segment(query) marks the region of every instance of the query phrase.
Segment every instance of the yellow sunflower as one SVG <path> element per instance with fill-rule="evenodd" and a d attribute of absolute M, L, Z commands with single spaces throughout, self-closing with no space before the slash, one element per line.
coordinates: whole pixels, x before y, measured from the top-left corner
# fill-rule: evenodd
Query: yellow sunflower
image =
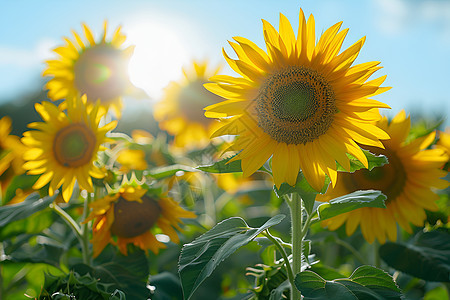
<path fill-rule="evenodd" d="M 85 102 L 85 97 L 81 98 L 78 97 L 67 101 L 67 114 L 48 101 L 35 105 L 36 110 L 41 116 L 44 122 L 36 122 L 28 124 L 28 128 L 37 129 L 25 132 L 22 142 L 30 148 L 24 155 L 26 162 L 23 167 L 28 170 L 28 174 L 41 175 L 32 188 L 39 189 L 49 183 L 49 195 L 53 195 L 55 191 L 62 185 L 62 194 L 65 201 L 69 201 L 76 181 L 82 189 L 92 192 L 93 188 L 91 176 L 98 178 L 102 178 L 104 174 L 94 165 L 101 144 L 107 141 L 106 133 L 116 127 L 117 121 L 112 122 L 102 127 L 98 127 L 102 115 L 99 111 L 99 105 L 98 101 L 88 113 Z"/>
<path fill-rule="evenodd" d="M 363 235 L 370 244 L 376 238 L 381 243 L 386 242 L 386 236 L 390 241 L 395 241 L 397 236 L 396 222 L 409 233 L 413 233 L 409 223 L 418 226 L 423 226 L 426 215 L 424 209 L 436 212 L 438 208 L 435 202 L 440 197 L 433 192 L 433 188 L 442 189 L 447 187 L 449 183 L 441 178 L 445 176 L 446 172 L 440 169 L 449 158 L 442 149 L 424 150 L 434 142 L 435 133 L 414 140 L 409 143 L 405 143 L 410 129 L 410 118 L 406 116 L 405 112 L 401 111 L 389 124 L 385 117 L 378 122 L 379 126 L 391 135 L 391 140 L 383 141 L 385 149 L 367 147 L 371 152 L 384 155 L 388 158 L 389 164 L 375 168 L 371 171 L 362 169 L 353 173 L 339 173 L 337 185 L 329 188 L 326 194 L 317 196 L 316 201 L 326 201 L 359 190 L 373 189 L 382 191 L 387 197 L 386 204 L 387 208 L 361 208 L 322 222 L 334 231 L 346 222 L 346 235 L 352 235 L 359 224 Z"/>
<path fill-rule="evenodd" d="M 93 226 L 93 237 L 91 241 L 93 245 L 94 257 L 98 256 L 103 250 L 108 243 L 117 244 L 121 253 L 127 255 L 127 244 L 133 244 L 144 250 L 148 249 L 157 254 L 159 250 L 166 247 L 163 243 L 157 240 L 154 234 L 156 226 L 174 242 L 178 244 L 179 238 L 174 228 L 180 230 L 181 218 L 196 218 L 195 214 L 185 210 L 176 202 L 170 198 L 155 195 L 148 193 L 148 190 L 138 186 L 124 185 L 118 193 L 110 194 L 103 198 L 91 203 L 92 212 L 86 221 L 95 219 Z M 115 235 L 117 243 L 112 239 Z"/>
<path fill-rule="evenodd" d="M 442 149 L 450 156 L 450 127 L 448 127 L 445 132 L 441 131 L 439 133 L 439 139 L 437 143 L 436 142 L 436 147 Z M 446 164 L 446 170 L 449 171 L 450 165 L 450 164 Z"/>
<path fill-rule="evenodd" d="M 14 176 L 22 174 L 25 171 L 22 166 L 24 162 L 22 157 L 26 149 L 26 148 L 20 141 L 19 137 L 10 134 L 11 132 L 11 119 L 7 116 L 0 119 L 0 197 L 6 190 L 11 180 Z M 20 194 L 20 197 L 15 197 L 14 202 L 21 202 L 30 192 L 28 191 L 24 192 L 18 188 L 17 194 Z"/>
<path fill-rule="evenodd" d="M 233 160 L 241 160 L 244 176 L 248 176 L 256 171 L 272 156 L 272 169 L 275 183 L 278 188 L 284 182 L 294 186 L 300 168 L 309 182 L 317 191 L 323 187 L 326 173 L 335 184 L 336 179 L 336 160 L 345 168 L 349 170 L 349 160 L 345 153 L 353 155 L 367 166 L 367 160 L 357 143 L 373 146 L 382 147 L 380 140 L 389 138 L 386 133 L 373 124 L 381 118 L 377 108 L 389 108 L 388 105 L 368 98 L 388 90 L 380 85 L 385 81 L 385 76 L 367 82 L 372 74 L 379 69 L 379 61 L 352 65 L 366 39 L 362 38 L 346 50 L 339 53 L 348 29 L 340 30 L 342 22 L 337 23 L 325 31 L 316 43 L 314 18 L 311 14 L 307 22 L 301 9 L 297 38 L 286 16 L 280 14 L 279 32 L 270 24 L 263 19 L 263 28 L 267 53 L 248 39 L 237 37 L 230 44 L 238 56 L 237 60 L 232 59 L 224 52 L 224 56 L 228 63 L 241 77 L 221 75 L 209 78 L 216 83 L 204 84 L 207 89 L 229 100 L 205 108 L 205 116 L 213 118 L 222 118 L 223 126 L 214 133 L 212 137 L 224 135 L 240 135 L 228 150 L 241 151 Z"/>
<path fill-rule="evenodd" d="M 210 70 L 207 62 L 200 62 L 194 61 L 190 68 L 183 68 L 183 79 L 178 82 L 171 82 L 165 90 L 165 95 L 163 99 L 155 105 L 154 115 L 161 129 L 165 130 L 174 136 L 174 146 L 182 148 L 200 148 L 205 146 L 209 143 L 211 134 L 217 127 L 217 121 L 206 118 L 203 113 L 203 107 L 222 101 L 223 99 L 205 89 L 203 84 L 208 82 L 208 78 L 219 73 L 220 67 Z"/>
<path fill-rule="evenodd" d="M 133 88 L 128 77 L 128 63 L 134 49 L 134 45 L 122 50 L 121 47 L 125 41 L 126 37 L 121 31 L 121 27 L 118 27 L 114 33 L 111 41 L 106 41 L 107 25 L 105 21 L 103 34 L 98 42 L 96 42 L 92 33 L 87 25 L 83 23 L 83 29 L 85 37 L 87 41 L 84 41 L 77 32 L 73 31 L 74 40 L 64 37 L 65 45 L 53 49 L 60 57 L 57 59 L 47 61 L 47 68 L 43 73 L 44 76 L 49 76 L 53 77 L 46 85 L 49 98 L 53 100 L 69 99 L 75 96 L 86 94 L 89 102 L 94 104 L 98 99 L 103 107 L 108 109 L 110 106 L 118 117 L 121 115 L 122 103 L 121 99 L 123 95 L 129 93 Z"/>

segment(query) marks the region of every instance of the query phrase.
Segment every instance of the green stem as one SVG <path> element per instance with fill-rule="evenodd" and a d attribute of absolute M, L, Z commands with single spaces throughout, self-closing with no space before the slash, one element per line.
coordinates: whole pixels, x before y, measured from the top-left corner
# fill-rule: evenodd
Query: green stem
<path fill-rule="evenodd" d="M 89 224 L 90 223 L 86 222 L 83 224 L 82 231 L 82 239 L 81 244 L 82 248 L 83 262 L 84 263 L 88 265 L 91 265 L 91 256 L 89 250 Z M 88 193 L 88 195 L 84 202 L 83 215 L 83 222 L 87 219 L 89 212 L 89 204 L 91 201 L 91 193 Z"/>
<path fill-rule="evenodd" d="M 291 222 L 292 246 L 293 264 L 292 264 L 294 276 L 301 272 L 302 262 L 302 248 L 303 235 L 302 212 L 303 208 L 302 203 L 302 199 L 298 193 L 293 193 L 288 203 L 290 208 L 291 216 Z M 298 290 L 295 285 L 291 287 L 291 300 L 297 300 L 301 299 L 301 294 Z"/>
<path fill-rule="evenodd" d="M 69 214 L 64 211 L 63 209 L 56 204 L 52 203 L 48 206 L 52 209 L 72 228 L 80 243 L 82 242 L 82 230 Z"/>
<path fill-rule="evenodd" d="M 374 263 L 377 268 L 380 268 L 381 266 L 381 260 L 379 254 L 379 246 L 380 246 L 377 240 L 374 241 L 374 247 L 373 245 L 374 251 Z"/>
<path fill-rule="evenodd" d="M 345 248 L 353 254 L 355 258 L 361 262 L 363 264 L 367 264 L 366 260 L 362 256 L 353 246 L 346 242 L 338 238 L 335 239 L 336 244 L 337 244 Z"/>
<path fill-rule="evenodd" d="M 282 256 L 284 260 L 287 273 L 288 279 L 292 287 L 296 286 L 295 285 L 294 280 L 294 276 L 290 262 L 286 252 L 285 251 L 282 245 L 278 240 L 278 239 L 274 237 L 270 234 L 269 230 L 267 230 L 262 234 L 265 236 L 275 245 Z"/>

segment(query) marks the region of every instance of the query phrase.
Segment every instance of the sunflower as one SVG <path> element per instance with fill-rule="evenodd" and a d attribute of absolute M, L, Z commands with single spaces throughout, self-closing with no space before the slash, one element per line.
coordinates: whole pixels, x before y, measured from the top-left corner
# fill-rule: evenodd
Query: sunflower
<path fill-rule="evenodd" d="M 438 208 L 435 202 L 440 197 L 433 192 L 433 188 L 442 189 L 448 187 L 448 182 L 440 178 L 445 176 L 446 172 L 440 169 L 449 158 L 442 149 L 424 150 L 434 142 L 435 136 L 434 132 L 426 136 L 414 140 L 409 143 L 405 143 L 410 129 L 410 118 L 406 116 L 405 112 L 401 111 L 389 124 L 386 117 L 379 121 L 378 125 L 389 133 L 392 139 L 384 142 L 385 149 L 373 147 L 367 147 L 371 152 L 384 155 L 388 158 L 389 164 L 375 168 L 371 171 L 362 169 L 353 173 L 339 173 L 338 182 L 335 187 L 330 187 L 326 194 L 317 196 L 316 201 L 326 201 L 359 190 L 373 189 L 382 191 L 387 197 L 386 204 L 387 208 L 361 208 L 325 221 L 323 222 L 331 230 L 335 230 L 345 223 L 347 236 L 353 234 L 359 224 L 363 235 L 370 244 L 376 238 L 381 243 L 386 242 L 386 236 L 390 241 L 395 241 L 397 236 L 396 222 L 409 233 L 413 233 L 409 223 L 418 226 L 423 226 L 426 215 L 424 209 L 436 212 Z"/>
<path fill-rule="evenodd" d="M 23 167 L 28 170 L 28 174 L 41 175 L 32 188 L 39 189 L 49 183 L 49 196 L 62 185 L 62 194 L 65 201 L 69 201 L 76 181 L 82 189 L 92 192 L 93 188 L 91 176 L 102 179 L 103 173 L 94 164 L 101 144 L 107 141 L 106 133 L 116 127 L 117 121 L 112 122 L 102 127 L 98 127 L 102 115 L 99 111 L 99 105 L 98 101 L 88 113 L 85 102 L 85 97 L 78 97 L 67 101 L 67 114 L 49 102 L 38 103 L 34 106 L 45 122 L 36 122 L 28 124 L 28 128 L 37 129 L 25 132 L 22 142 L 30 148 L 24 155 L 26 162 Z"/>
<path fill-rule="evenodd" d="M 115 244 L 113 237 L 115 235 L 120 252 L 127 255 L 127 244 L 133 244 L 144 250 L 148 249 L 157 254 L 159 249 L 167 247 L 163 243 L 157 240 L 154 234 L 157 227 L 175 243 L 179 242 L 178 236 L 174 228 L 181 230 L 179 226 L 181 222 L 180 218 L 196 218 L 195 214 L 185 210 L 176 202 L 170 198 L 152 194 L 146 189 L 139 186 L 134 186 L 125 184 L 120 189 L 118 193 L 111 194 L 90 204 L 92 211 L 86 222 L 94 219 L 93 230 L 93 237 L 91 241 L 93 243 L 94 257 L 98 256 L 109 242 Z"/>
<path fill-rule="evenodd" d="M 22 174 L 25 171 L 22 166 L 24 162 L 22 156 L 26 149 L 26 148 L 20 141 L 19 137 L 10 134 L 11 132 L 11 119 L 7 116 L 0 119 L 0 195 L 5 192 L 11 180 L 14 176 Z M 25 198 L 22 196 L 15 199 L 19 202 Z M 28 191 L 20 195 L 28 196 L 29 192 Z M 23 192 L 19 189 L 18 189 L 17 193 Z"/>
<path fill-rule="evenodd" d="M 231 68 L 239 74 L 239 78 L 223 75 L 210 78 L 214 83 L 204 84 L 207 89 L 229 100 L 206 107 L 205 116 L 213 118 L 222 118 L 223 126 L 214 133 L 212 137 L 224 135 L 239 135 L 228 150 L 241 151 L 233 160 L 241 160 L 244 176 L 248 176 L 256 171 L 272 156 L 272 168 L 275 185 L 279 187 L 284 181 L 293 186 L 301 169 L 309 183 L 318 191 L 323 187 L 326 173 L 335 184 L 336 178 L 336 161 L 349 170 L 349 160 L 345 153 L 351 154 L 367 166 L 367 160 L 362 151 L 356 143 L 373 146 L 382 147 L 380 140 L 389 138 L 386 133 L 373 124 L 381 118 L 377 108 L 390 108 L 385 104 L 368 98 L 386 91 L 388 88 L 379 86 L 385 81 L 385 76 L 367 82 L 372 74 L 379 69 L 379 62 L 369 62 L 352 66 L 366 38 L 361 39 L 344 51 L 339 53 L 348 29 L 340 31 L 341 21 L 325 31 L 316 44 L 314 18 L 311 14 L 307 22 L 301 9 L 300 20 L 297 39 L 287 18 L 281 14 L 279 32 L 270 24 L 263 19 L 263 28 L 267 53 L 248 39 L 237 37 L 230 44 L 238 56 L 237 60 L 231 59 L 224 50 L 224 56 Z"/>
<path fill-rule="evenodd" d="M 102 106 L 107 110 L 110 106 L 119 118 L 121 114 L 122 104 L 121 97 L 134 89 L 128 78 L 128 62 L 134 50 L 134 45 L 124 49 L 121 48 L 126 38 L 121 32 L 121 27 L 118 27 L 114 33 L 111 41 L 106 41 L 107 23 L 105 21 L 103 34 L 98 42 L 96 42 L 90 29 L 86 24 L 82 24 L 85 37 L 87 41 L 83 41 L 79 34 L 73 30 L 74 40 L 64 37 L 65 45 L 52 50 L 59 55 L 59 59 L 50 60 L 46 61 L 48 67 L 43 71 L 43 76 L 50 76 L 54 77 L 46 84 L 49 98 L 53 100 L 67 99 L 85 94 L 90 103 L 94 103 L 99 99 Z"/>
<path fill-rule="evenodd" d="M 154 115 L 159 124 L 160 128 L 167 131 L 174 136 L 174 146 L 182 148 L 200 148 L 205 146 L 209 143 L 211 134 L 217 127 L 217 121 L 206 118 L 203 113 L 203 108 L 208 105 L 222 101 L 223 99 L 205 89 L 203 84 L 208 82 L 208 78 L 219 73 L 220 67 L 210 70 L 209 71 L 207 62 L 201 62 L 193 61 L 191 68 L 183 68 L 183 79 L 178 82 L 171 82 L 165 90 L 164 99 L 155 105 Z"/>
<path fill-rule="evenodd" d="M 439 139 L 437 143 L 436 144 L 436 148 L 438 148 L 443 149 L 450 157 L 450 127 L 448 127 L 445 132 L 441 131 L 439 133 Z M 446 162 L 448 163 L 444 166 L 445 170 L 449 171 L 450 167 L 450 163 Z"/>

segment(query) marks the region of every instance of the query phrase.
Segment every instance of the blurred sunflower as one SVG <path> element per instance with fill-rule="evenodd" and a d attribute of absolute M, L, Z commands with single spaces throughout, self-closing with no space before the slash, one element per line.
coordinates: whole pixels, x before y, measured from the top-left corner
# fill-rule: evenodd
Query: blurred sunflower
<path fill-rule="evenodd" d="M 7 116 L 0 119 L 0 195 L 5 192 L 11 180 L 14 176 L 22 174 L 25 171 L 22 166 L 24 162 L 22 157 L 27 148 L 20 142 L 19 137 L 10 134 L 11 132 L 11 119 Z M 26 198 L 30 191 L 17 190 L 17 196 L 14 202 L 19 202 Z"/>
<path fill-rule="evenodd" d="M 171 82 L 165 90 L 165 95 L 163 99 L 155 105 L 154 115 L 159 124 L 160 128 L 167 131 L 174 136 L 174 146 L 182 148 L 200 148 L 204 147 L 209 143 L 211 134 L 217 127 L 217 121 L 204 117 L 203 107 L 222 101 L 223 99 L 205 89 L 203 84 L 208 82 L 208 78 L 219 73 L 220 67 L 210 70 L 209 71 L 207 62 L 201 62 L 193 61 L 191 68 L 183 68 L 183 73 L 184 77 L 178 82 Z"/>
<path fill-rule="evenodd" d="M 450 156 L 450 128 L 446 128 L 446 130 L 445 132 L 441 131 L 439 133 L 439 139 L 437 143 L 436 142 L 436 147 L 442 149 Z M 450 167 L 450 163 L 448 161 L 447 163 L 444 167 L 446 171 L 449 171 Z"/>
<path fill-rule="evenodd" d="M 350 153 L 367 166 L 367 160 L 357 143 L 379 147 L 384 147 L 379 139 L 389 139 L 388 135 L 373 123 L 381 118 L 377 108 L 390 108 L 385 104 L 368 98 L 390 89 L 385 87 L 380 87 L 386 76 L 367 81 L 374 72 L 380 69 L 379 62 L 369 62 L 352 66 L 366 38 L 361 39 L 344 51 L 339 54 L 348 29 L 340 30 L 342 22 L 337 23 L 325 31 L 316 44 L 314 16 L 310 16 L 307 22 L 301 9 L 297 39 L 287 18 L 280 13 L 280 32 L 263 19 L 263 28 L 267 53 L 248 39 L 236 36 L 230 44 L 238 56 L 237 60 L 231 59 L 224 51 L 224 56 L 231 68 L 243 77 L 238 78 L 222 75 L 209 78 L 216 83 L 204 84 L 208 90 L 229 100 L 205 108 L 205 116 L 212 118 L 223 118 L 222 127 L 214 133 L 212 137 L 224 135 L 240 135 L 228 150 L 241 151 L 233 160 L 241 160 L 244 176 L 249 176 L 262 166 L 272 155 L 272 169 L 275 183 L 278 188 L 284 181 L 293 186 L 301 169 L 309 183 L 317 190 L 322 189 L 326 173 L 335 184 L 336 180 L 336 161 L 349 170 L 349 160 L 345 153 Z"/>
<path fill-rule="evenodd" d="M 93 188 L 91 176 L 101 178 L 105 175 L 94 164 L 101 144 L 107 142 L 106 133 L 115 128 L 117 121 L 113 121 L 102 127 L 99 127 L 100 118 L 104 115 L 99 110 L 98 101 L 88 113 L 85 103 L 85 97 L 78 97 L 67 101 L 67 114 L 60 110 L 50 102 L 36 103 L 35 108 L 45 122 L 36 122 L 28 124 L 28 128 L 37 129 L 24 132 L 22 142 L 30 148 L 24 155 L 26 162 L 23 167 L 28 170 L 28 174 L 41 175 L 32 188 L 39 189 L 49 183 L 49 196 L 62 185 L 62 194 L 65 201 L 69 201 L 76 181 L 82 189 L 92 192 Z"/>
<path fill-rule="evenodd" d="M 193 212 L 187 211 L 180 207 L 176 201 L 161 195 L 155 195 L 150 193 L 145 189 L 140 186 L 134 186 L 125 184 L 121 188 L 118 193 L 110 194 L 103 198 L 91 203 L 92 212 L 85 222 L 95 219 L 93 227 L 93 237 L 91 241 L 93 245 L 94 257 L 98 256 L 109 242 L 115 244 L 112 237 L 117 237 L 117 244 L 121 253 L 127 256 L 127 244 L 133 244 L 139 247 L 143 250 L 150 250 L 157 255 L 159 249 L 167 247 L 163 243 L 157 240 L 154 234 L 157 226 L 164 234 L 168 235 L 173 242 L 178 243 L 179 239 L 177 234 L 174 228 L 180 230 L 181 218 L 195 218 L 196 216 Z"/>
<path fill-rule="evenodd" d="M 121 99 L 123 95 L 129 93 L 133 90 L 133 86 L 129 80 L 128 75 L 128 62 L 134 50 L 134 45 L 123 49 L 121 47 L 125 41 L 126 37 L 121 31 L 121 27 L 118 27 L 114 33 L 111 41 L 106 41 L 107 23 L 105 20 L 103 34 L 98 42 L 96 42 L 92 33 L 87 25 L 83 23 L 83 30 L 87 43 L 83 40 L 77 32 L 73 31 L 74 40 L 64 37 L 65 45 L 53 49 L 61 58 L 46 61 L 47 67 L 42 76 L 53 76 L 46 85 L 49 98 L 53 100 L 68 99 L 86 94 L 89 102 L 94 103 L 99 99 L 101 104 L 106 110 L 111 107 L 117 116 L 120 118 L 123 105 Z"/>
<path fill-rule="evenodd" d="M 316 201 L 328 201 L 334 198 L 359 190 L 373 189 L 382 191 L 387 197 L 386 204 L 387 208 L 361 208 L 324 221 L 322 225 L 328 225 L 329 230 L 335 230 L 345 223 L 347 236 L 353 234 L 359 224 L 363 235 L 370 244 L 376 239 L 381 243 L 385 243 L 387 237 L 390 241 L 395 241 L 397 236 L 396 222 L 409 233 L 413 233 L 409 223 L 418 226 L 423 226 L 426 215 L 424 209 L 436 212 L 438 208 L 435 202 L 440 197 L 433 192 L 433 188 L 442 189 L 447 187 L 450 183 L 440 178 L 445 176 L 446 172 L 440 169 L 449 158 L 442 149 L 424 150 L 434 142 L 435 136 L 434 132 L 426 136 L 414 140 L 407 144 L 405 142 L 410 130 L 410 118 L 406 116 L 405 112 L 401 111 L 389 124 L 386 116 L 377 124 L 390 135 L 391 139 L 383 142 L 386 149 L 371 147 L 364 147 L 374 153 L 386 155 L 390 164 L 375 168 L 370 171 L 362 169 L 353 173 L 339 173 L 338 182 L 335 187 L 329 187 L 326 194 L 317 196 Z"/>

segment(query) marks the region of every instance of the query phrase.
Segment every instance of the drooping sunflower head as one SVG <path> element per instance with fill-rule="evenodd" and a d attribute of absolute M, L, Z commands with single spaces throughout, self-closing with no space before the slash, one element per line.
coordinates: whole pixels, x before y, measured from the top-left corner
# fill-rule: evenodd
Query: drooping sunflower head
<path fill-rule="evenodd" d="M 423 226 L 426 215 L 424 209 L 434 211 L 438 209 L 436 202 L 440 197 L 432 191 L 436 189 L 442 189 L 448 187 L 449 183 L 441 178 L 447 174 L 441 168 L 448 159 L 448 155 L 441 149 L 425 150 L 434 142 L 435 136 L 434 132 L 424 137 L 416 139 L 408 143 L 405 142 L 410 130 L 410 118 L 406 116 L 405 112 L 401 111 L 389 124 L 386 117 L 377 123 L 380 127 L 390 134 L 391 139 L 383 142 L 386 149 L 370 147 L 371 152 L 384 155 L 388 158 L 389 164 L 375 168 L 370 171 L 362 169 L 353 173 L 339 173 L 338 182 L 335 187 L 329 187 L 326 194 L 317 196 L 316 201 L 326 201 L 359 190 L 365 190 L 370 189 L 379 190 L 387 196 L 386 204 L 387 208 L 362 208 L 325 221 L 323 225 L 328 225 L 328 229 L 335 230 L 345 223 L 347 236 L 353 234 L 359 224 L 363 235 L 370 244 L 376 239 L 381 243 L 386 242 L 386 236 L 390 241 L 395 241 L 397 236 L 397 223 L 407 232 L 412 233 L 410 223 L 416 226 Z"/>
<path fill-rule="evenodd" d="M 229 100 L 205 108 L 207 118 L 222 118 L 222 126 L 212 136 L 229 135 L 239 135 L 230 150 L 241 151 L 233 160 L 241 159 L 244 176 L 248 176 L 254 172 L 272 156 L 272 169 L 275 183 L 278 187 L 284 182 L 294 186 L 300 168 L 309 182 L 317 191 L 323 187 L 326 174 L 335 183 L 337 174 L 336 169 L 336 161 L 349 170 L 349 160 L 345 153 L 353 155 L 367 166 L 367 160 L 357 143 L 377 147 L 384 147 L 380 141 L 390 137 L 374 123 L 381 118 L 377 108 L 389 108 L 388 105 L 369 98 L 389 89 L 379 86 L 385 81 L 385 76 L 368 81 L 369 77 L 376 71 L 380 69 L 379 62 L 369 62 L 352 66 L 364 43 L 364 37 L 347 49 L 341 52 L 341 48 L 348 29 L 340 30 L 342 22 L 335 24 L 324 32 L 316 43 L 314 18 L 311 14 L 307 22 L 301 10 L 297 37 L 286 17 L 280 13 L 280 27 L 278 32 L 271 24 L 263 20 L 263 28 L 267 53 L 248 39 L 237 37 L 230 44 L 239 59 L 232 59 L 224 52 L 226 61 L 241 77 L 213 76 L 210 80 L 215 82 L 205 84 L 206 89 Z"/>
<path fill-rule="evenodd" d="M 124 184 L 117 193 L 113 193 L 92 203 L 92 211 L 87 221 L 94 219 L 92 244 L 94 249 L 94 257 L 98 256 L 109 243 L 117 244 L 122 254 L 127 255 L 127 244 L 133 244 L 143 250 L 150 250 L 157 255 L 160 248 L 166 248 L 165 244 L 157 240 L 155 234 L 159 232 L 168 236 L 173 242 L 178 243 L 179 239 L 175 229 L 181 230 L 180 225 L 182 222 L 180 218 L 196 218 L 195 214 L 186 210 L 179 206 L 177 202 L 167 197 L 149 192 L 149 190 L 138 185 L 136 186 Z"/>
<path fill-rule="evenodd" d="M 129 80 L 128 75 L 128 63 L 134 49 L 134 45 L 123 50 L 122 46 L 126 38 L 121 31 L 121 27 L 117 28 L 110 41 L 106 41 L 107 24 L 105 21 L 104 26 L 104 31 L 100 39 L 96 41 L 91 31 L 87 25 L 83 23 L 83 29 L 86 40 L 83 40 L 77 32 L 73 31 L 74 39 L 64 38 L 66 45 L 55 48 L 54 51 L 60 56 L 58 59 L 46 61 L 47 66 L 42 75 L 54 77 L 46 84 L 49 98 L 53 100 L 67 99 L 86 94 L 89 103 L 94 103 L 98 100 L 105 109 L 112 108 L 117 116 L 120 117 L 122 106 L 121 98 L 132 90 L 132 85 Z"/>
<path fill-rule="evenodd" d="M 62 111 L 56 106 L 48 101 L 35 105 L 36 110 L 40 115 L 44 122 L 29 123 L 28 127 L 34 129 L 24 133 L 22 142 L 30 148 L 24 154 L 25 163 L 23 167 L 32 175 L 41 175 L 32 188 L 39 189 L 49 183 L 49 196 L 62 185 L 62 194 L 65 201 L 69 201 L 73 191 L 75 181 L 78 181 L 80 188 L 89 191 L 93 190 L 91 177 L 102 178 L 103 174 L 94 163 L 101 145 L 107 141 L 106 133 L 116 127 L 117 120 L 102 127 L 98 127 L 102 114 L 99 110 L 98 102 L 90 109 L 86 108 L 85 99 L 78 97 L 66 101 L 67 112 Z"/>
<path fill-rule="evenodd" d="M 183 78 L 177 82 L 171 82 L 166 89 L 164 98 L 155 107 L 154 115 L 161 129 L 168 131 L 174 138 L 175 146 L 183 148 L 194 148 L 203 147 L 209 143 L 209 138 L 216 125 L 215 121 L 205 117 L 203 113 L 203 107 L 222 101 L 223 99 L 205 89 L 203 85 L 208 82 L 208 78 L 217 74 L 220 69 L 220 66 L 212 70 L 206 61 L 201 62 L 193 61 L 192 65 L 188 68 L 183 68 Z"/>

